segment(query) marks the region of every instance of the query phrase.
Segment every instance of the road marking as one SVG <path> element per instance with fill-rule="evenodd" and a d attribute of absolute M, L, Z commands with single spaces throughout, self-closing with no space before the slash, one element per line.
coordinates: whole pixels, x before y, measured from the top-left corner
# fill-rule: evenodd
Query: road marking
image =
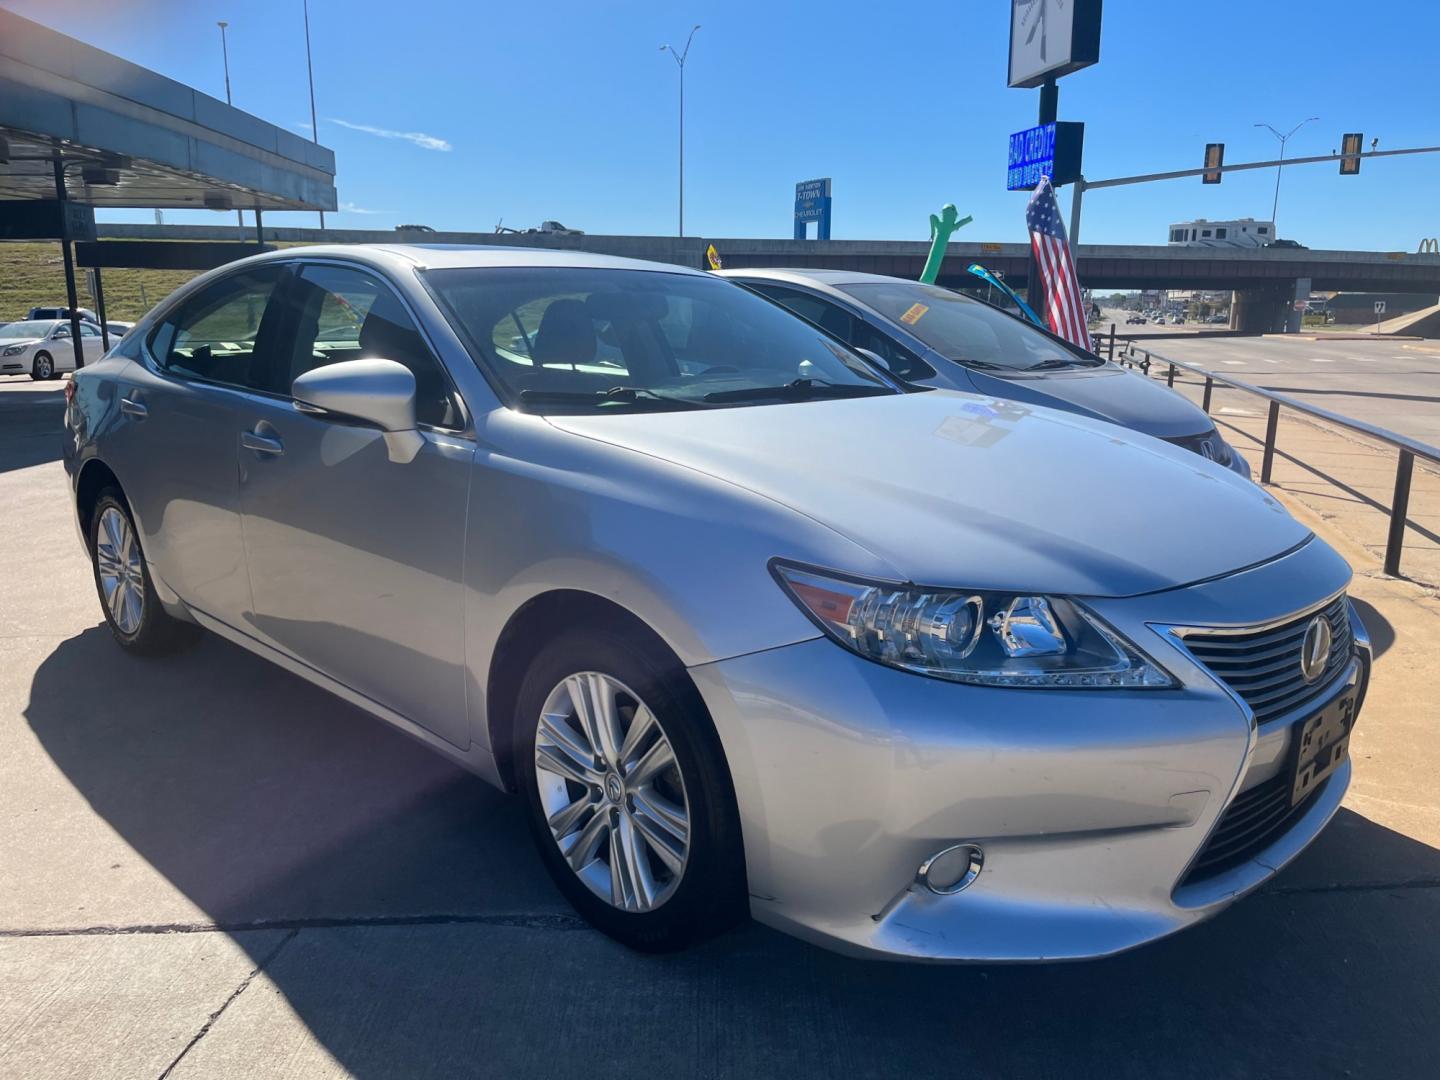
<path fill-rule="evenodd" d="M 1316 363 L 1330 363 L 1334 362 L 1334 358 L 1311 357 L 1309 360 Z"/>
<path fill-rule="evenodd" d="M 1228 407 L 1222 407 L 1217 411 L 1221 414 L 1226 415 L 1251 417 L 1260 415 L 1256 412 L 1242 408 Z"/>
<path fill-rule="evenodd" d="M 1237 360 L 1222 360 L 1221 362 L 1226 365 L 1235 366 L 1242 366 L 1244 362 Z"/>

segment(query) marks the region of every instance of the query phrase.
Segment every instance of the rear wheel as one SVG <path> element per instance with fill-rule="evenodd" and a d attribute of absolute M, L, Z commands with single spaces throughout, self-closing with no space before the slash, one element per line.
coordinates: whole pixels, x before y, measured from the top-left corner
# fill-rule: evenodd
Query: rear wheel
<path fill-rule="evenodd" d="M 169 652 L 191 641 L 196 635 L 196 628 L 169 615 L 163 608 L 155 591 L 131 512 L 117 488 L 110 488 L 100 494 L 92 518 L 91 550 L 95 581 L 107 624 L 118 642 L 130 652 L 151 655 Z"/>
<path fill-rule="evenodd" d="M 36 355 L 32 364 L 31 378 L 36 381 L 43 381 L 51 379 L 55 376 L 55 367 L 53 359 L 47 352 L 41 352 Z"/>
<path fill-rule="evenodd" d="M 548 870 L 571 904 L 598 929 L 632 947 L 647 951 L 671 951 L 718 933 L 743 916 L 747 897 L 737 811 L 723 755 L 703 703 L 682 670 L 620 631 L 571 631 L 547 643 L 530 664 L 518 699 L 515 759 L 532 832 Z"/>

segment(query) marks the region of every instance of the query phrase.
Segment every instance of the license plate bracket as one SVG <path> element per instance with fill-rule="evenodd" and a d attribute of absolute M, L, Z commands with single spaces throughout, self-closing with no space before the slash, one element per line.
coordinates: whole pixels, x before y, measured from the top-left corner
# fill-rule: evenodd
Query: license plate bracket
<path fill-rule="evenodd" d="M 1320 711 L 1295 725 L 1292 750 L 1292 774 L 1291 805 L 1295 806 L 1306 799 L 1348 757 L 1348 745 L 1353 725 L 1357 690 L 1352 687 L 1331 701 Z"/>

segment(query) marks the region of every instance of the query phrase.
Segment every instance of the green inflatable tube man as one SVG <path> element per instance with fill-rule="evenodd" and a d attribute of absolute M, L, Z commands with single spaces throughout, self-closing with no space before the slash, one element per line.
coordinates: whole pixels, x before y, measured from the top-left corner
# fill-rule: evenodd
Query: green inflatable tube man
<path fill-rule="evenodd" d="M 973 220 L 971 215 L 959 220 L 957 208 L 952 204 L 947 204 L 942 208 L 940 216 L 930 215 L 931 239 L 931 249 L 919 281 L 926 284 L 935 284 L 946 250 L 947 245 L 953 233 Z"/>

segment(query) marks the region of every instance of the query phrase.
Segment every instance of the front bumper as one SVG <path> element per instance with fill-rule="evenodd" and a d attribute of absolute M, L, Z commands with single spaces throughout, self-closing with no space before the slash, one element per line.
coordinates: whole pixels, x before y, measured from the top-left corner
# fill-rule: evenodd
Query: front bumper
<path fill-rule="evenodd" d="M 1143 944 L 1210 916 L 1272 875 L 1316 836 L 1337 809 L 1350 780 L 1344 764 L 1265 847 L 1243 864 L 1194 886 L 1182 885 L 1187 868 L 1236 794 L 1274 776 L 1290 742 L 1290 718 L 1257 728 L 1244 704 L 1151 625 L 1206 625 L 1275 619 L 1345 587 L 1349 568 L 1322 543 L 1314 541 L 1282 559 L 1226 579 L 1152 596 L 1092 603 L 1093 608 L 1182 680 L 1181 689 L 1141 691 L 1022 690 L 964 686 L 905 673 L 864 660 L 824 638 L 691 669 L 724 744 L 742 819 L 752 911 L 757 919 L 842 951 L 916 960 L 1027 961 L 1097 957 Z M 969 889 L 939 896 L 914 881 L 923 860 L 961 841 L 982 846 L 985 867 Z M 1326 695 L 1368 674 L 1368 646 L 1358 626 L 1354 660 Z"/>

